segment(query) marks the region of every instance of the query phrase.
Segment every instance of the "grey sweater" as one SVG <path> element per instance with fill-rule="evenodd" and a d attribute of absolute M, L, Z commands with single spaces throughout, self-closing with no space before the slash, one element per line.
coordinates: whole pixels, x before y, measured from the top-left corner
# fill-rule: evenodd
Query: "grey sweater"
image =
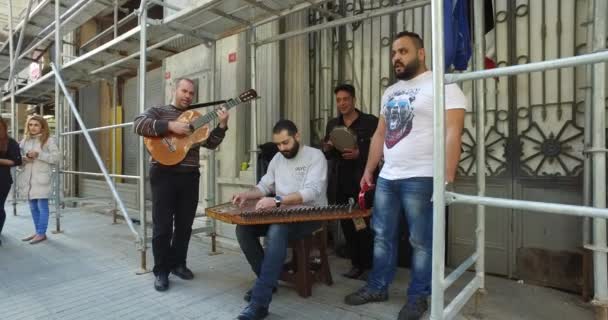
<path fill-rule="evenodd" d="M 278 151 L 269 164 L 267 172 L 261 179 L 257 187 L 262 192 L 267 195 L 274 193 L 277 195 L 284 196 L 295 192 L 299 192 L 303 199 L 303 204 L 314 206 L 318 206 L 327 205 L 327 199 L 326 195 L 327 185 L 327 162 L 324 155 L 320 150 L 306 146 L 302 146 L 295 158 L 287 159 Z"/>

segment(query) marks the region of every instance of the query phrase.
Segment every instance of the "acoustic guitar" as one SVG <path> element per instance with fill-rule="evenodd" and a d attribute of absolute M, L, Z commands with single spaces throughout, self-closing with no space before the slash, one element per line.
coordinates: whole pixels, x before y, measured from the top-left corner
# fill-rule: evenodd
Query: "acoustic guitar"
<path fill-rule="evenodd" d="M 164 165 L 174 165 L 180 163 L 184 158 L 193 145 L 202 143 L 208 138 L 211 131 L 209 124 L 218 117 L 217 111 L 213 111 L 203 115 L 194 110 L 187 110 L 180 115 L 175 121 L 186 123 L 190 125 L 190 133 L 186 135 L 176 135 L 172 133 L 163 137 L 144 137 L 144 142 L 147 149 L 155 160 Z M 227 100 L 223 106 L 227 110 L 256 98 L 258 93 L 252 88 L 240 94 L 237 98 Z"/>

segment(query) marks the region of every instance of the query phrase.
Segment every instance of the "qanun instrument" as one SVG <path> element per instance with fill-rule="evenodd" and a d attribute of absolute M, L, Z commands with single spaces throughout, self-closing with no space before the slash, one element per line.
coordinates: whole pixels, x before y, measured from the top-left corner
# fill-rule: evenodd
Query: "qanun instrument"
<path fill-rule="evenodd" d="M 186 135 L 176 135 L 172 134 L 162 137 L 145 137 L 144 142 L 147 149 L 155 160 L 164 165 L 173 165 L 177 164 L 183 160 L 190 149 L 192 145 L 204 142 L 209 136 L 211 131 L 209 127 L 210 122 L 218 117 L 216 110 L 203 115 L 194 110 L 187 110 L 180 115 L 176 120 L 177 121 L 189 124 L 190 128 L 190 134 Z M 224 104 L 224 108 L 227 110 L 236 106 L 249 101 L 257 97 L 257 91 L 250 89 L 240 94 L 236 99 L 230 99 Z"/>
<path fill-rule="evenodd" d="M 242 225 L 253 225 L 283 223 L 291 223 L 313 221 L 322 221 L 361 218 L 369 217 L 372 212 L 368 209 L 361 209 L 357 207 L 353 203 L 345 205 L 333 205 L 314 207 L 315 206 L 293 205 L 283 205 L 279 208 L 275 208 L 262 210 L 255 210 L 256 200 L 247 200 L 242 207 L 230 203 L 226 203 L 205 209 L 207 216 L 228 223 Z"/>

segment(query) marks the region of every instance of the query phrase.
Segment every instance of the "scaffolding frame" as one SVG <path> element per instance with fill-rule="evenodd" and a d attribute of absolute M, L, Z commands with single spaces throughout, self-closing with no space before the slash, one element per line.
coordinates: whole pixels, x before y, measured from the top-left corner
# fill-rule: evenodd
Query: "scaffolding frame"
<path fill-rule="evenodd" d="M 142 0 L 138 8 L 118 21 L 119 4 L 125 0 L 105 0 L 101 1 L 81 0 L 44 0 L 30 13 L 30 8 L 33 0 L 29 0 L 27 12 L 23 21 L 19 23 L 17 30 L 13 30 L 12 15 L 9 20 L 9 62 L 7 67 L 0 66 L 0 74 L 8 69 L 9 75 L 8 79 L 9 95 L 0 97 L 2 103 L 10 101 L 13 136 L 17 139 L 16 107 L 17 97 L 22 104 L 42 103 L 54 97 L 56 126 L 55 134 L 61 154 L 65 154 L 63 137 L 83 134 L 101 173 L 70 170 L 59 164 L 55 170 L 54 189 L 56 234 L 61 232 L 61 214 L 64 204 L 61 197 L 63 174 L 103 177 L 111 191 L 113 202 L 113 223 L 117 218 L 116 212 L 120 211 L 133 235 L 140 254 L 138 274 L 147 272 L 146 254 L 148 241 L 145 190 L 145 151 L 142 137 L 139 138 L 137 166 L 138 175 L 116 174 L 116 159 L 114 155 L 116 144 L 116 129 L 133 126 L 131 122 L 117 124 L 115 108 L 112 117 L 112 125 L 91 128 L 87 128 L 72 98 L 70 90 L 90 83 L 90 79 L 112 79 L 112 107 L 116 106 L 117 77 L 125 72 L 125 66 L 135 59 L 139 60 L 136 67 L 132 68 L 138 71 L 138 108 L 140 113 L 144 112 L 146 105 L 146 73 L 149 62 L 147 58 L 161 59 L 170 55 L 159 55 L 155 50 L 189 37 L 199 40 L 186 49 L 202 43 L 209 46 L 211 42 L 246 31 L 254 33 L 256 27 L 271 22 L 293 13 L 316 8 L 329 0 L 290 1 L 281 11 L 259 3 L 243 0 L 247 7 L 237 7 L 225 12 L 219 9 L 224 1 L 206 0 L 192 8 L 182 8 L 160 1 Z M 63 64 L 63 31 L 69 32 L 87 21 L 86 17 L 98 13 L 111 4 L 113 8 L 113 25 L 95 35 L 80 47 L 84 49 L 112 32 L 114 38 Z M 19 89 L 15 83 L 17 69 L 25 69 L 31 61 L 25 57 L 33 51 L 53 44 L 55 57 L 51 65 L 52 71 Z M 125 206 L 115 186 L 116 178 L 137 180 L 138 190 L 140 230 L 136 230 Z M 54 16 L 52 23 L 34 35 L 34 40 L 29 43 L 24 53 L 20 53 L 21 42 L 30 18 L 52 9 Z M 112 160 L 111 171 L 107 170 L 89 133 L 111 130 Z M 216 35 L 176 21 L 180 18 L 186 19 L 210 12 L 215 16 L 198 27 L 205 26 L 222 19 L 229 21 L 224 29 Z M 160 20 L 149 19 L 146 12 L 153 4 L 178 11 Z M 63 97 L 81 130 L 64 131 L 65 110 L 61 102 Z M 148 26 L 157 27 L 154 31 L 163 30 L 159 42 L 148 44 Z M 117 28 L 135 17 L 139 18 L 137 26 L 119 35 Z M 195 229 L 199 232 L 210 232 L 213 253 L 216 249 L 215 220 L 211 227 Z M 111 53 L 115 46 L 124 49 L 131 54 L 107 58 L 106 50 Z M 252 167 L 255 167 L 255 152 L 257 135 L 252 136 Z M 215 192 L 213 185 L 209 185 L 207 200 L 215 203 Z M 13 37 L 16 31 L 21 31 L 16 51 L 13 47 Z M 136 47 L 127 45 L 130 38 L 139 36 Z M 210 156 L 209 171 L 214 172 L 213 156 Z M 16 216 L 17 197 L 15 192 L 13 209 Z M 12 14 L 12 0 L 8 0 L 9 15 Z M 249 19 L 238 18 L 244 13 Z M 100 62 L 94 59 L 100 56 L 104 59 Z M 35 94 L 27 93 L 35 89 L 39 91 Z M 5 49 L 6 44 L 2 44 L 0 51 Z M 68 78 L 63 74 L 69 70 Z M 255 87 L 255 75 L 252 80 Z M 252 107 L 255 111 L 255 100 Z M 62 30 L 68 25 L 68 30 Z"/>
<path fill-rule="evenodd" d="M 258 41 L 255 35 L 256 27 L 301 10 L 312 9 L 327 1 L 306 1 L 280 12 L 267 10 L 271 16 L 234 29 L 229 35 L 246 31 L 250 31 L 251 65 L 251 86 L 256 87 L 256 49 L 262 45 L 367 19 L 430 4 L 432 20 L 432 55 L 434 95 L 433 104 L 435 114 L 433 127 L 435 138 L 433 164 L 435 168 L 433 202 L 433 246 L 431 316 L 433 320 L 453 318 L 474 294 L 482 295 L 485 291 L 484 276 L 485 210 L 487 206 L 584 217 L 584 243 L 586 248 L 593 251 L 594 265 L 594 302 L 603 318 L 608 317 L 608 281 L 606 273 L 608 248 L 606 234 L 606 221 L 608 214 L 606 207 L 606 192 L 605 97 L 605 63 L 608 59 L 606 48 L 606 16 L 608 5 L 605 1 L 589 0 L 589 12 L 593 14 L 593 20 L 588 23 L 587 37 L 593 44 L 588 53 L 576 56 L 488 70 L 483 70 L 484 39 L 482 14 L 474 14 L 474 72 L 451 74 L 445 72 L 444 59 L 444 0 L 422 0 L 408 2 L 373 11 L 359 16 L 340 18 L 330 22 Z M 589 85 L 585 118 L 585 178 L 584 206 L 566 205 L 541 202 L 486 197 L 485 153 L 485 129 L 483 120 L 485 109 L 484 79 L 587 64 Z M 445 181 L 445 84 L 460 82 L 467 80 L 475 80 L 474 93 L 476 104 L 476 136 L 477 196 L 460 194 L 446 190 Z M 445 277 L 445 206 L 453 203 L 476 205 L 477 218 L 476 237 L 476 251 L 450 274 Z M 120 64 L 139 56 L 139 111 L 143 113 L 145 106 L 145 74 L 147 66 L 147 52 L 155 48 L 146 47 L 148 23 L 155 24 L 147 19 L 147 3 L 163 5 L 171 9 L 179 9 L 159 1 L 143 0 L 137 14 L 139 22 L 138 27 L 118 36 L 115 26 L 113 42 L 117 43 L 139 33 L 139 51 L 115 63 Z M 141 269 L 146 271 L 146 226 L 144 188 L 144 156 L 143 141 L 140 137 L 138 165 L 139 176 L 116 175 L 114 162 L 112 175 L 108 173 L 100 159 L 98 163 L 108 184 L 113 191 L 114 198 L 126 220 L 130 220 L 114 187 L 112 179 L 117 177 L 138 179 L 141 226 L 140 234 L 128 225 L 136 235 L 141 255 Z M 63 92 L 74 115 L 78 113 L 62 78 L 60 5 L 58 0 L 55 3 L 55 41 L 56 59 L 54 67 L 56 114 L 56 121 L 63 119 L 62 109 L 58 107 L 60 94 Z M 445 291 L 474 264 L 475 276 L 449 304 L 445 307 Z M 57 126 L 56 134 L 62 151 L 61 137 L 73 134 L 84 134 L 91 148 L 95 150 L 88 132 L 126 127 L 130 123 L 87 129 L 80 119 L 81 130 L 61 133 L 63 126 Z M 12 74 L 20 57 L 13 54 L 13 38 L 12 19 L 9 18 L 10 69 Z M 255 153 L 257 138 L 256 107 L 253 101 L 251 152 Z M 14 121 L 16 90 L 13 79 L 9 79 L 11 111 Z M 207 33 L 187 33 L 207 42 L 221 39 Z M 473 0 L 473 8 L 478 12 L 483 12 L 484 0 Z M 66 170 L 59 169 L 61 174 L 96 174 Z M 591 241 L 589 218 L 593 218 L 593 245 Z M 242 23 L 239 19 L 228 13 L 222 17 Z M 114 21 L 117 26 L 117 1 L 114 1 L 115 11 Z M 97 74 L 110 68 L 92 70 L 90 74 Z M 16 135 L 16 122 L 12 121 L 11 128 Z M 252 156 L 250 161 L 255 169 L 256 156 Z M 90 57 L 86 54 L 78 59 L 78 63 Z M 58 227 L 60 215 L 59 206 L 56 213 Z M 172 29 L 183 29 L 183 26 L 172 25 Z M 600 68 L 591 68 L 591 64 L 599 64 Z M 61 182 L 58 178 L 57 187 L 61 191 Z M 271 9 L 261 6 L 255 6 L 259 9 Z M 116 138 L 113 133 L 113 146 Z M 176 40 L 168 37 L 167 41 Z"/>
<path fill-rule="evenodd" d="M 433 157 L 435 172 L 433 179 L 433 257 L 431 309 L 430 320 L 453 319 L 470 298 L 477 293 L 478 297 L 485 293 L 484 251 L 485 237 L 485 206 L 498 207 L 538 212 L 586 217 L 593 217 L 593 234 L 594 246 L 585 246 L 594 252 L 594 301 L 597 317 L 605 320 L 608 316 L 608 285 L 606 272 L 607 268 L 606 221 L 608 214 L 606 207 L 606 183 L 605 84 L 606 78 L 604 62 L 608 61 L 608 54 L 604 51 L 606 47 L 606 15 L 608 7 L 606 2 L 589 0 L 590 12 L 594 12 L 592 22 L 587 25 L 589 34 L 593 34 L 593 50 L 583 55 L 485 70 L 482 59 L 485 47 L 483 29 L 483 12 L 484 0 L 473 0 L 474 16 L 473 31 L 475 44 L 474 53 L 475 71 L 455 74 L 446 74 L 444 62 L 444 0 L 431 0 L 432 30 L 434 132 L 435 139 Z M 585 139 L 589 138 L 588 129 L 593 132 L 591 148 L 585 148 L 585 154 L 592 154 L 593 176 L 593 207 L 558 204 L 541 202 L 494 198 L 485 196 L 486 179 L 484 114 L 485 106 L 484 79 L 561 68 L 593 64 L 598 63 L 599 67 L 593 68 L 593 85 L 587 90 L 593 90 L 593 107 L 586 110 L 593 112 L 592 128 L 585 126 Z M 460 194 L 446 190 L 445 179 L 445 84 L 475 79 L 475 96 L 477 104 L 476 140 L 477 196 Z M 477 217 L 476 235 L 477 239 L 475 252 L 450 274 L 445 278 L 445 206 L 455 203 L 475 205 Z M 445 302 L 445 290 L 475 263 L 475 274 L 473 278 L 446 307 Z"/>

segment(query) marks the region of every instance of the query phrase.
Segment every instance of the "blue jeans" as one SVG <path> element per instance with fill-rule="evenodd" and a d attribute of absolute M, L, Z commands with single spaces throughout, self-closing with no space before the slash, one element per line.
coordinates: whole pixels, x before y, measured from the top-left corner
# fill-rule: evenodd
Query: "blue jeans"
<path fill-rule="evenodd" d="M 262 225 L 248 226 L 238 225 L 236 229 L 236 235 L 240 246 L 248 261 L 257 277 L 256 281 L 252 289 L 251 304 L 264 307 L 268 307 L 271 301 L 273 288 L 276 287 L 286 257 L 288 241 L 297 239 L 311 235 L 316 230 L 322 225 L 318 222 L 305 222 L 298 223 Z M 267 248 L 264 250 L 261 245 L 259 239 L 262 235 L 266 237 Z"/>
<path fill-rule="evenodd" d="M 367 287 L 372 290 L 386 292 L 396 273 L 399 220 L 399 215 L 404 214 L 409 226 L 410 236 L 409 240 L 413 249 L 410 285 L 407 292 L 408 298 L 413 298 L 430 295 L 432 271 L 432 241 L 433 219 L 433 206 L 431 201 L 433 189 L 431 177 L 415 177 L 406 179 L 394 180 L 389 180 L 381 178 L 377 181 L 372 219 L 372 229 L 374 233 L 373 268 L 368 278 Z"/>
<path fill-rule="evenodd" d="M 47 230 L 49 215 L 48 199 L 33 199 L 28 201 L 29 203 L 36 232 L 37 235 L 45 235 Z"/>

